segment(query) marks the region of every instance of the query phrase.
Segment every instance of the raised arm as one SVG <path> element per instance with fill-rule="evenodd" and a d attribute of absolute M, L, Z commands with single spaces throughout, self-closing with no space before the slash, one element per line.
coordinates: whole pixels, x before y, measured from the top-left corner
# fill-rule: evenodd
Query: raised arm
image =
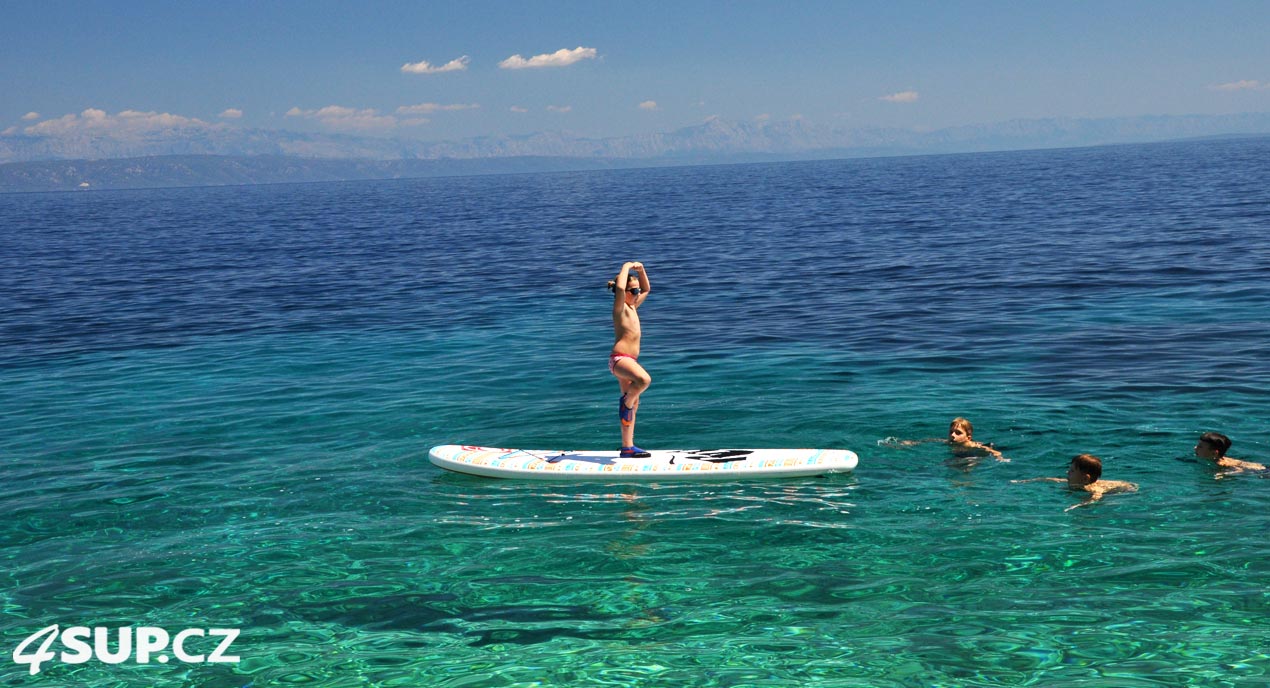
<path fill-rule="evenodd" d="M 626 262 L 623 265 L 616 279 L 616 290 L 620 292 L 626 289 L 630 272 L 636 264 L 632 262 Z"/>
<path fill-rule="evenodd" d="M 634 305 L 637 309 L 641 305 L 651 291 L 651 287 L 646 270 L 642 262 L 632 262 L 630 265 L 637 273 L 640 279 L 641 285 L 641 293 L 636 297 Z"/>
<path fill-rule="evenodd" d="M 613 310 L 615 318 L 618 318 L 622 312 L 625 302 L 625 295 L 630 273 L 633 263 L 628 262 L 624 263 L 618 275 L 613 283 L 614 301 Z"/>

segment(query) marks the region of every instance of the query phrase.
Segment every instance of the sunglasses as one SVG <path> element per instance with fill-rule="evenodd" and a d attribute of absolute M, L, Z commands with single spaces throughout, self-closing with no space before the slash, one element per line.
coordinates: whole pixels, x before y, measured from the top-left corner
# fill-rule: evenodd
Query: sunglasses
<path fill-rule="evenodd" d="M 637 287 L 631 287 L 633 288 L 628 288 L 626 291 L 634 295 L 639 295 L 641 292 L 641 288 Z"/>

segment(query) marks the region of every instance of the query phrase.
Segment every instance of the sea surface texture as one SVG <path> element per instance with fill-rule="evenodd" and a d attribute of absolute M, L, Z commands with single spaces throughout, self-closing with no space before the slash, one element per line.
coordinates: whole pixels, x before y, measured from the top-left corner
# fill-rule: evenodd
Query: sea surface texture
<path fill-rule="evenodd" d="M 1253 473 L 1221 477 L 1191 451 L 1203 431 L 1229 434 L 1234 458 L 1270 461 L 1270 138 L 1083 149 L 821 162 L 323 184 L 0 196 L 0 604 L 0 684 L 7 686 L 862 686 L 1270 686 L 1270 478 Z M 861 455 L 855 472 L 811 479 L 680 484 L 519 483 L 445 473 L 427 462 L 428 448 L 445 443 L 544 449 L 617 449 L 617 385 L 605 366 L 612 339 L 610 280 L 625 260 L 645 263 L 653 290 L 643 306 L 643 363 L 654 379 L 638 413 L 637 444 L 655 448 L 845 447 Z M 24 639 L 49 626 L 106 628 L 114 652 L 120 628 L 239 629 L 231 663 L 168 661 L 44 661 L 36 675 L 10 657 Z M 1061 475 L 1078 452 L 1102 457 L 1105 478 L 1135 482 L 1141 489 L 1086 505 L 1062 484 L 1011 481 Z M 899 441 L 942 437 L 958 415 L 1011 461 L 955 458 L 944 444 Z"/>

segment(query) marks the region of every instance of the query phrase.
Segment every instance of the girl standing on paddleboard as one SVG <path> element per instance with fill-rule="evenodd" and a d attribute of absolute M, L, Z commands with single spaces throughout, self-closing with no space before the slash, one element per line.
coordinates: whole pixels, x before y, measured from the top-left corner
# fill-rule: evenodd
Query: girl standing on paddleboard
<path fill-rule="evenodd" d="M 615 342 L 609 357 L 609 369 L 619 381 L 622 394 L 619 400 L 619 419 L 621 427 L 621 458 L 648 458 L 650 454 L 634 445 L 634 424 L 640 396 L 651 384 L 651 377 L 638 362 L 641 332 L 637 309 L 647 297 L 650 291 L 649 281 L 643 264 L 639 262 L 626 262 L 622 267 L 616 279 L 607 284 L 614 293 L 613 318 L 615 333 Z"/>

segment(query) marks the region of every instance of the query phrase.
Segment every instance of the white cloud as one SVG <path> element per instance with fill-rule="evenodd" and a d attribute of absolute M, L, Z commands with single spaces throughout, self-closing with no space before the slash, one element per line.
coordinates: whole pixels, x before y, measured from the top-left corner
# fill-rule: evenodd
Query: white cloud
<path fill-rule="evenodd" d="M 415 63 L 406 63 L 400 68 L 403 73 L 414 74 L 432 74 L 466 70 L 471 58 L 465 55 L 438 66 L 433 66 L 427 61 L 422 61 Z"/>
<path fill-rule="evenodd" d="M 527 113 L 529 109 L 519 106 L 511 106 L 509 111 L 516 113 Z"/>
<path fill-rule="evenodd" d="M 204 129 L 220 127 L 224 125 L 213 125 L 198 119 L 185 117 L 168 113 L 147 112 L 127 110 L 111 115 L 101 109 L 89 108 L 78 114 L 69 114 L 59 118 L 44 121 L 24 129 L 27 134 L 53 136 L 86 132 L 106 134 L 119 133 L 140 133 L 176 129 Z"/>
<path fill-rule="evenodd" d="M 639 103 L 638 107 L 643 110 L 654 111 L 659 109 L 658 105 L 656 101 L 650 100 Z"/>
<path fill-rule="evenodd" d="M 755 121 L 760 122 L 766 122 L 771 120 L 771 115 L 767 113 L 763 113 L 754 117 Z"/>
<path fill-rule="evenodd" d="M 241 109 L 233 108 L 228 108 L 219 114 L 219 117 L 223 119 L 239 119 L 243 116 L 243 112 Z"/>
<path fill-rule="evenodd" d="M 527 59 L 518 54 L 513 55 L 499 63 L 499 67 L 505 69 L 517 69 L 555 67 L 562 67 L 574 64 L 584 59 L 593 59 L 597 57 L 597 51 L 593 48 L 579 47 L 572 50 L 561 49 L 553 53 L 538 55 Z"/>
<path fill-rule="evenodd" d="M 563 113 L 567 113 L 572 110 L 572 106 L 568 105 L 562 106 L 553 105 L 549 105 L 545 108 L 550 112 Z"/>
<path fill-rule="evenodd" d="M 11 136 L 16 135 L 18 131 L 18 127 L 14 126 L 10 126 L 2 131 L 0 131 L 0 136 Z"/>
<path fill-rule="evenodd" d="M 415 114 L 419 115 L 428 114 L 441 111 L 460 111 L 480 108 L 479 104 L 455 104 L 445 105 L 434 103 L 423 103 L 421 104 L 397 107 L 396 114 Z"/>
<path fill-rule="evenodd" d="M 1241 80 L 1237 81 L 1215 85 L 1211 87 L 1212 90 L 1225 91 L 1256 90 L 1265 90 L 1270 89 L 1270 83 L 1263 83 L 1257 80 Z"/>
<path fill-rule="evenodd" d="M 294 107 L 285 114 L 289 117 L 297 117 L 315 120 L 323 125 L 333 129 L 365 131 L 366 130 L 381 130 L 395 128 L 399 123 L 399 119 L 390 115 L 381 115 L 376 109 L 358 109 L 332 105 L 315 110 L 304 110 Z"/>
<path fill-rule="evenodd" d="M 895 103 L 911 103 L 916 102 L 919 98 L 919 93 L 915 91 L 909 90 L 879 97 L 879 100 Z"/>
<path fill-rule="evenodd" d="M 21 120 L 26 121 L 32 121 L 40 118 L 40 113 L 32 111 L 27 113 L 21 117 Z"/>

